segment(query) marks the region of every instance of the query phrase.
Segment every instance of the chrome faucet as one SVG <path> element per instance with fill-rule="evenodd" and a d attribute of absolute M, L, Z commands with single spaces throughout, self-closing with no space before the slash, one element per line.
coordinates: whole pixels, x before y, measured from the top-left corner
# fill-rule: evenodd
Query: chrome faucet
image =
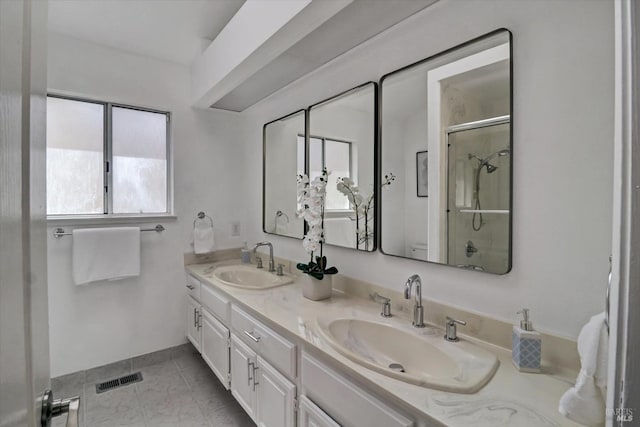
<path fill-rule="evenodd" d="M 421 279 L 419 275 L 416 274 L 409 277 L 405 283 L 404 296 L 405 299 L 410 299 L 411 295 L 412 285 L 416 283 L 415 298 L 414 315 L 413 326 L 419 328 L 425 327 L 424 320 L 424 311 L 422 303 L 422 286 Z"/>
<path fill-rule="evenodd" d="M 255 245 L 253 249 L 254 254 L 256 252 L 258 247 L 263 246 L 268 246 L 269 248 L 269 266 L 268 271 L 271 272 L 276 272 L 273 254 L 273 246 L 270 242 L 264 241 L 266 242 L 260 242 Z"/>

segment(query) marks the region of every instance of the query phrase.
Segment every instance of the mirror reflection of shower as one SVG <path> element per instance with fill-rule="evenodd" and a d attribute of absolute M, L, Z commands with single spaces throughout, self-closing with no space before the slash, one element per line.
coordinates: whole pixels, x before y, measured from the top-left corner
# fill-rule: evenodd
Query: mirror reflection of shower
<path fill-rule="evenodd" d="M 474 206 L 473 208 L 475 211 L 472 218 L 472 227 L 474 231 L 479 231 L 484 224 L 481 211 L 480 190 L 480 173 L 485 168 L 488 175 L 496 171 L 499 167 L 488 162 L 496 157 L 502 157 L 510 154 L 510 149 L 502 149 L 483 158 L 481 158 L 475 154 L 471 153 L 468 154 L 468 160 L 475 159 L 479 162 L 475 173 L 473 197 L 474 199 Z"/>
<path fill-rule="evenodd" d="M 448 126 L 446 134 L 447 154 L 447 201 L 446 212 L 447 230 L 446 241 L 447 260 L 450 264 L 466 268 L 483 269 L 488 272 L 506 271 L 508 264 L 509 241 L 508 226 L 510 219 L 510 177 L 511 173 L 510 116 L 506 115 Z"/>

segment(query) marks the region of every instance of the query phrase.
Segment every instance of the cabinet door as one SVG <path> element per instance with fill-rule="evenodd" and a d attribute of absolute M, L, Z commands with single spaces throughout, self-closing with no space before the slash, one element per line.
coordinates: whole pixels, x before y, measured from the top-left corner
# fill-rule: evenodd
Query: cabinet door
<path fill-rule="evenodd" d="M 201 353 L 203 358 L 227 390 L 229 389 L 229 360 L 230 356 L 229 349 L 229 330 L 221 323 L 205 308 L 201 308 L 202 314 L 202 332 Z"/>
<path fill-rule="evenodd" d="M 308 399 L 306 396 L 302 395 L 300 399 L 299 410 L 299 420 L 298 427 L 341 427 L 334 420 L 321 409 Z"/>
<path fill-rule="evenodd" d="M 256 353 L 240 340 L 235 334 L 231 334 L 231 390 L 232 394 L 238 402 L 245 410 L 252 420 L 256 421 L 256 394 L 255 389 L 256 387 L 254 377 L 256 369 Z"/>
<path fill-rule="evenodd" d="M 258 355 L 257 362 L 257 369 L 255 377 L 257 396 L 257 425 L 260 427 L 294 427 L 295 423 L 295 407 L 296 387 Z"/>
<path fill-rule="evenodd" d="M 198 351 L 201 351 L 201 343 L 200 320 L 200 304 L 190 296 L 187 296 L 186 321 L 186 325 L 187 337 L 192 343 Z"/>

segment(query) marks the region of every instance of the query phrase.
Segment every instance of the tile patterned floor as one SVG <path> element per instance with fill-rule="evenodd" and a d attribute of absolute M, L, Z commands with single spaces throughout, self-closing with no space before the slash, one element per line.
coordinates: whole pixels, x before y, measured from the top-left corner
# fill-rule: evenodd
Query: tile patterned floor
<path fill-rule="evenodd" d="M 84 427 L 116 427 L 120 426 L 143 427 L 254 427 L 255 425 L 231 395 L 222 385 L 192 346 L 188 344 L 181 346 L 96 368 L 52 379 L 52 387 L 55 398 L 81 395 L 80 425 Z M 116 378 L 137 371 L 142 372 L 144 381 L 99 394 L 95 392 L 95 383 Z M 60 417 L 53 422 L 54 427 L 65 426 L 66 417 Z"/>

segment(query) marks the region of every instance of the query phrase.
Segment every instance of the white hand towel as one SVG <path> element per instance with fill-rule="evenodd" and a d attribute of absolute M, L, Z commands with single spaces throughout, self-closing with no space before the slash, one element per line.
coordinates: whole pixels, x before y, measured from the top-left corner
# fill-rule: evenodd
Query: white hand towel
<path fill-rule="evenodd" d="M 578 338 L 578 351 L 582 365 L 574 387 L 568 390 L 560 399 L 559 408 L 560 413 L 572 420 L 588 426 L 602 425 L 605 421 L 605 406 L 608 360 L 608 335 L 606 329 L 604 312 L 594 316 L 590 320 L 583 328 Z"/>
<path fill-rule="evenodd" d="M 276 219 L 275 221 L 274 232 L 277 234 L 286 234 L 288 231 L 288 223 L 285 218 L 285 220 Z"/>
<path fill-rule="evenodd" d="M 72 233 L 73 243 L 72 258 L 74 282 L 79 285 L 101 280 L 115 280 L 127 277 L 140 276 L 140 229 L 136 227 L 117 227 L 115 228 L 75 229 Z"/>
<path fill-rule="evenodd" d="M 194 251 L 195 254 L 202 254 L 212 252 L 214 249 L 215 242 L 214 235 L 214 230 L 212 225 L 210 222 L 203 220 L 196 220 L 193 231 Z"/>

